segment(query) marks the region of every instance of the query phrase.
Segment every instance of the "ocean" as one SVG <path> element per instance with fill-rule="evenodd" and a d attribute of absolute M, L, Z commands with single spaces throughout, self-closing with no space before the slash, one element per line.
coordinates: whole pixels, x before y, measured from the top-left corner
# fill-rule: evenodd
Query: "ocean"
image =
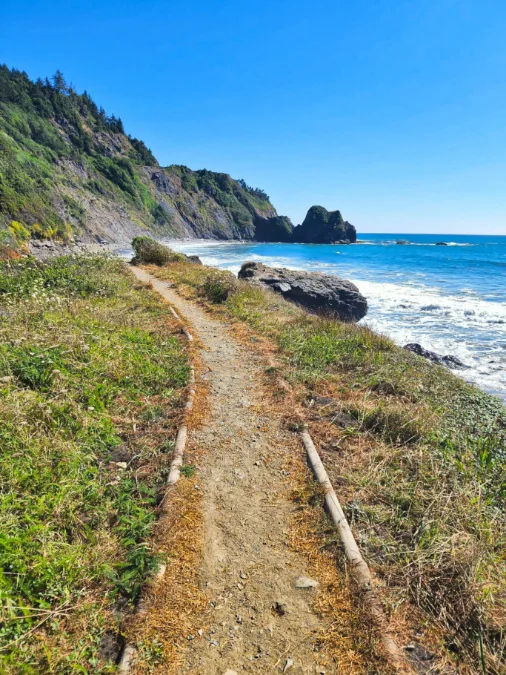
<path fill-rule="evenodd" d="M 352 245 L 320 245 L 231 242 L 200 240 L 169 242 L 174 250 L 200 256 L 204 263 L 237 272 L 246 260 L 260 261 L 268 265 L 334 274 L 353 281 L 368 299 L 369 311 L 362 323 L 391 338 L 399 345 L 415 342 L 442 355 L 455 355 L 468 366 L 466 371 L 453 371 L 488 392 L 506 401 L 506 236 L 383 234 L 361 234 L 359 243 Z M 446 242 L 448 246 L 435 246 L 436 242 Z M 408 241 L 405 245 L 396 244 L 401 240 Z"/>

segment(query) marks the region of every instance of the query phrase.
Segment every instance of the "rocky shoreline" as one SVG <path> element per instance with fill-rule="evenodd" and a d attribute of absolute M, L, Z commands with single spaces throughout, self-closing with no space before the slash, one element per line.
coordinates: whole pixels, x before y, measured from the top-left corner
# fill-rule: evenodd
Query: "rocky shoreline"
<path fill-rule="evenodd" d="M 34 240 L 29 243 L 29 253 L 38 259 L 43 260 L 65 255 L 82 254 L 94 254 L 98 253 L 111 254 L 117 253 L 122 248 L 122 243 L 112 243 L 104 240 L 98 241 L 92 241 L 76 240 L 73 242 L 65 243 L 49 240 Z M 130 242 L 125 242 L 123 246 L 130 246 Z"/>

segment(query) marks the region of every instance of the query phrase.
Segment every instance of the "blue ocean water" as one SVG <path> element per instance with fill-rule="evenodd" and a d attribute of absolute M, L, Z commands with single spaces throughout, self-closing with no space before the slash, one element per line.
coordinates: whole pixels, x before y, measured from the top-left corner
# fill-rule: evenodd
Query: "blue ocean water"
<path fill-rule="evenodd" d="M 244 242 L 224 242 L 195 240 L 169 243 L 176 250 L 200 256 L 205 263 L 237 272 L 246 260 L 257 260 L 269 265 L 337 274 L 354 282 L 368 299 L 369 311 L 363 322 L 375 330 L 389 336 L 400 345 L 417 341 L 424 347 L 442 354 L 453 354 L 470 367 L 460 375 L 484 389 L 506 400 L 506 236 L 478 236 L 393 234 L 361 234 L 359 243 L 349 246 L 337 245 L 271 244 Z M 436 242 L 446 242 L 448 246 L 435 246 Z M 405 245 L 396 244 L 401 240 L 408 241 Z"/>

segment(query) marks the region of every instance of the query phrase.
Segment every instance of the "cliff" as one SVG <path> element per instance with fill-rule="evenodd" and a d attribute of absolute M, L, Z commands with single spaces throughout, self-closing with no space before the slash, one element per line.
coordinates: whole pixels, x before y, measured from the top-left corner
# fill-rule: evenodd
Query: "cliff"
<path fill-rule="evenodd" d="M 356 240 L 355 228 L 343 220 L 339 211 L 329 212 L 322 207 L 311 207 L 302 225 L 294 228 L 289 218 L 277 214 L 266 193 L 226 174 L 203 170 L 194 171 L 185 166 L 174 165 L 161 168 L 153 154 L 142 141 L 126 134 L 120 118 L 106 114 L 86 92 L 79 94 L 67 84 L 59 71 L 51 80 L 31 81 L 25 73 L 0 65 L 0 244 L 24 244 L 31 239 L 45 239 L 128 242 L 135 236 L 150 231 L 154 236 L 180 238 L 186 237 L 291 242 L 329 243 Z"/>
<path fill-rule="evenodd" d="M 25 73 L 0 66 L 0 240 L 38 238 L 71 239 L 76 236 L 85 240 L 102 239 L 121 242 L 148 230 L 159 236 L 235 239 L 254 239 L 257 219 L 268 219 L 277 215 L 265 192 L 248 186 L 243 180 L 234 180 L 229 175 L 205 170 L 193 171 L 184 166 L 160 167 L 154 155 L 143 142 L 126 134 L 121 119 L 107 115 L 86 92 L 77 94 L 58 72 L 52 80 L 32 82 Z"/>

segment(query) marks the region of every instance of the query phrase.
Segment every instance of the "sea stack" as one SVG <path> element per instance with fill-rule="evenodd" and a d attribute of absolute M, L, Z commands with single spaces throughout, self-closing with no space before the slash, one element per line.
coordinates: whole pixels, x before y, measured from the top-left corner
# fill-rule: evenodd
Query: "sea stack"
<path fill-rule="evenodd" d="M 328 244 L 343 243 L 356 243 L 356 230 L 354 226 L 347 221 L 344 220 L 339 210 L 333 211 L 327 211 L 323 206 L 312 206 L 309 210 L 302 224 L 294 228 L 293 237 L 293 241 L 301 243 Z"/>
<path fill-rule="evenodd" d="M 302 224 L 294 227 L 289 218 L 285 216 L 277 216 L 266 218 L 257 216 L 255 222 L 255 237 L 256 241 L 293 243 L 328 244 L 348 244 L 356 242 L 357 236 L 355 227 L 349 222 L 344 220 L 339 210 L 329 211 L 321 206 L 312 206 L 308 211 Z"/>

